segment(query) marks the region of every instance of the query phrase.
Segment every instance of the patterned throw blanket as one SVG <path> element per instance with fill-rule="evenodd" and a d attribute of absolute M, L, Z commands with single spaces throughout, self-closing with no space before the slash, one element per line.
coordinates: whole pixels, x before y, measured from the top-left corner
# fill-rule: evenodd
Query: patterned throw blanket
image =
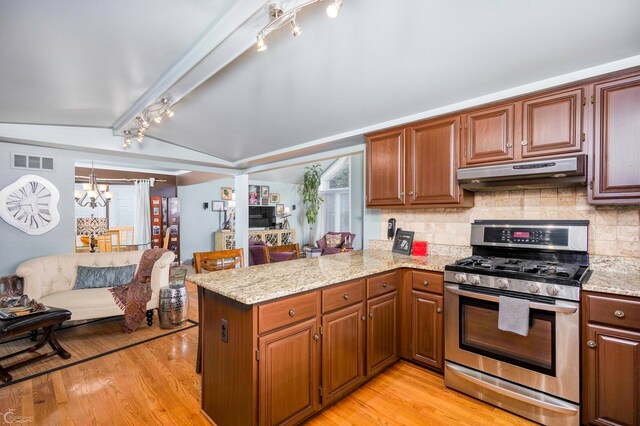
<path fill-rule="evenodd" d="M 116 303 L 124 312 L 124 331 L 129 334 L 137 329 L 145 318 L 147 304 L 151 299 L 152 295 L 152 291 L 150 283 L 152 270 L 155 263 L 163 254 L 169 251 L 165 249 L 150 249 L 143 252 L 138 269 L 132 281 L 128 284 L 112 288 L 110 290 Z"/>

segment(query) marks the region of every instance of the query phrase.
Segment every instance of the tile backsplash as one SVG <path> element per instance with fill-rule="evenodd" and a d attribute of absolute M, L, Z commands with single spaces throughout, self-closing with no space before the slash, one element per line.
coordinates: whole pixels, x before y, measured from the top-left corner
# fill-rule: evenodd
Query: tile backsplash
<path fill-rule="evenodd" d="M 640 259 L 640 206 L 596 206 L 587 204 L 587 188 L 560 188 L 554 189 L 483 192 L 475 192 L 475 206 L 469 209 L 449 208 L 423 209 L 382 209 L 382 220 L 381 235 L 386 235 L 386 223 L 389 218 L 394 217 L 397 221 L 397 228 L 414 231 L 416 240 L 425 240 L 431 243 L 458 246 L 469 246 L 470 224 L 477 219 L 488 219 L 503 220 L 510 219 L 551 220 L 589 220 L 589 253 L 593 255 L 634 257 Z"/>

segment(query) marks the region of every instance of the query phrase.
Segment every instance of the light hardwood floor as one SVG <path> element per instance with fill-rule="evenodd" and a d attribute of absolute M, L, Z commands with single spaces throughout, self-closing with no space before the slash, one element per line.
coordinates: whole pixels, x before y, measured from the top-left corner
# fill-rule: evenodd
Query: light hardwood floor
<path fill-rule="evenodd" d="M 208 425 L 208 421 L 200 414 L 200 378 L 194 370 L 197 342 L 197 327 L 71 367 L 0 389 L 0 415 L 12 410 L 15 415 L 34 422 L 22 424 L 48 425 Z M 444 387 L 442 377 L 407 362 L 400 362 L 347 397 L 307 422 L 308 425 L 520 425 L 531 424 L 525 420 Z M 197 304 L 194 287 L 190 287 L 190 318 L 197 319 Z"/>

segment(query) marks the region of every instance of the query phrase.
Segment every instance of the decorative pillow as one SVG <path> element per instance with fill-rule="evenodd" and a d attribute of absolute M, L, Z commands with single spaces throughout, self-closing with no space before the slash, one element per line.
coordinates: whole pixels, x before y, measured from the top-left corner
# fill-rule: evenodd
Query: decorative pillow
<path fill-rule="evenodd" d="M 342 235 L 338 234 L 332 235 L 334 234 L 327 234 L 325 237 L 325 241 L 327 249 L 328 248 L 337 248 L 341 246 L 342 242 Z"/>
<path fill-rule="evenodd" d="M 134 276 L 137 265 L 129 265 L 114 267 L 99 267 L 77 266 L 77 275 L 73 290 L 96 288 L 104 288 L 115 287 L 130 283 Z"/>

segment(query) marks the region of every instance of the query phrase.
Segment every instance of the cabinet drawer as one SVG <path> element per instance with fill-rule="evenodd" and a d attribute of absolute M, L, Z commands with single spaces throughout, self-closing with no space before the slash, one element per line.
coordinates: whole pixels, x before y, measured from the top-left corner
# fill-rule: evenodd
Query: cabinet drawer
<path fill-rule="evenodd" d="M 399 272 L 394 271 L 394 272 L 384 274 L 367 279 L 367 298 L 372 298 L 384 294 L 389 293 L 397 289 L 398 287 Z"/>
<path fill-rule="evenodd" d="M 633 329 L 640 329 L 640 300 L 625 299 L 601 295 L 588 294 L 586 297 L 588 321 L 595 322 Z"/>
<path fill-rule="evenodd" d="M 412 271 L 412 287 L 414 290 L 432 292 L 432 293 L 443 294 L 443 274 L 436 272 Z"/>
<path fill-rule="evenodd" d="M 364 297 L 364 280 L 360 280 L 354 282 L 345 284 L 322 291 L 322 312 L 324 313 L 354 304 L 362 301 Z"/>
<path fill-rule="evenodd" d="M 318 312 L 318 292 L 314 292 L 288 298 L 263 305 L 258 307 L 258 326 L 260 334 L 307 319 L 315 317 Z"/>

